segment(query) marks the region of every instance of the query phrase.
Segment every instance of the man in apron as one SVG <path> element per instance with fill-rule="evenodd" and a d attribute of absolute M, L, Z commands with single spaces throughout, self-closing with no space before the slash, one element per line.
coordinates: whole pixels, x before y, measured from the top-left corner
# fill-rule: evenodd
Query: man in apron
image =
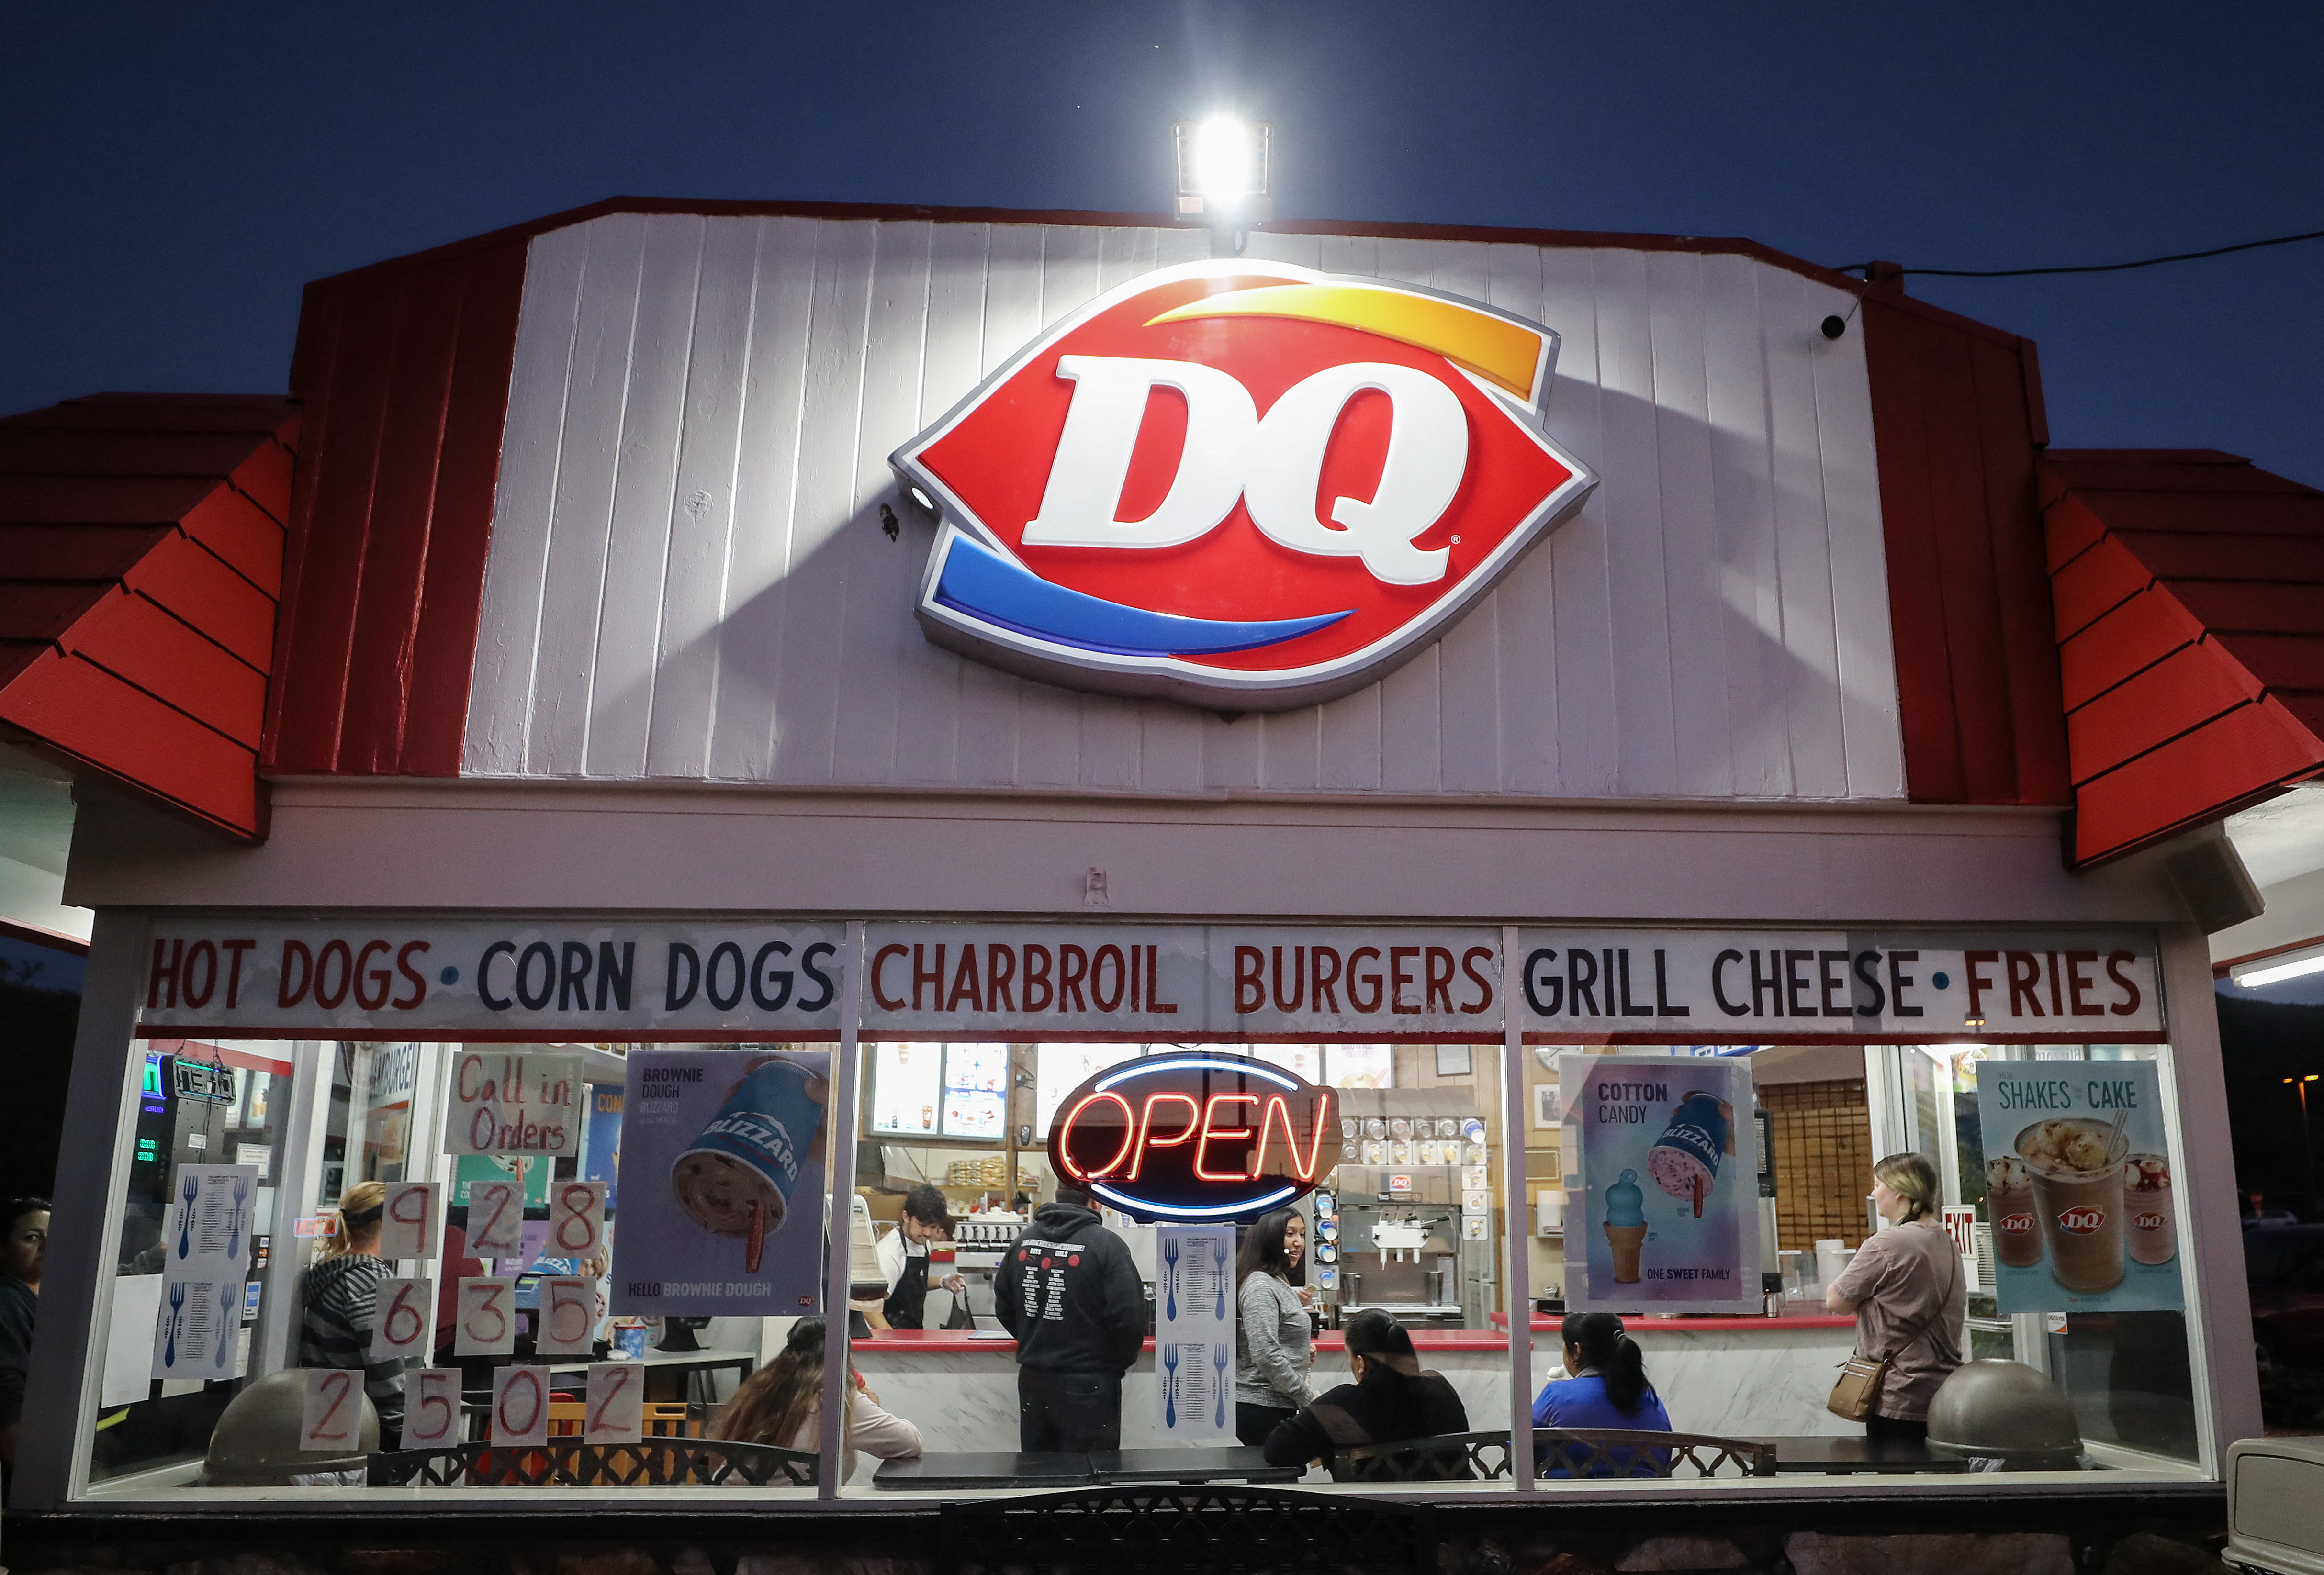
<path fill-rule="evenodd" d="M 879 1242 L 880 1263 L 890 1289 L 881 1309 L 887 1328 L 917 1330 L 925 1328 L 930 1257 L 928 1242 L 951 1236 L 952 1223 L 945 1198 L 937 1188 L 925 1184 L 913 1188 L 904 1200 L 899 1227 Z M 956 1273 L 939 1283 L 957 1299 L 964 1294 L 966 1280 Z"/>

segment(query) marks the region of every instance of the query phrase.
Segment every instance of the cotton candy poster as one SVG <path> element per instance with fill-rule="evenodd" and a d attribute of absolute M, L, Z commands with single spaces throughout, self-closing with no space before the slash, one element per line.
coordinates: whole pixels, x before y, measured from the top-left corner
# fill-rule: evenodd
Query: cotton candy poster
<path fill-rule="evenodd" d="M 1564 1109 L 1566 1304 L 1571 1311 L 1683 1310 L 1757 1313 L 1764 1309 L 1760 1281 L 1757 1176 L 1748 1139 L 1753 1100 L 1749 1064 L 1744 1059 L 1568 1055 L 1558 1059 L 1562 1105 Z"/>

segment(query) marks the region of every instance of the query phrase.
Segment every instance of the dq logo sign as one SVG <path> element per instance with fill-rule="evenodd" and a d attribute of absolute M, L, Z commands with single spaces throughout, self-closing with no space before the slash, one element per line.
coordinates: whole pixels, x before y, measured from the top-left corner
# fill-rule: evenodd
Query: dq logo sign
<path fill-rule="evenodd" d="M 1139 1220 L 1248 1220 L 1308 1193 L 1340 1163 L 1341 1136 L 1334 1093 L 1251 1056 L 1203 1052 L 1151 1056 L 1102 1072 L 1077 1087 L 1059 1103 L 1047 1147 L 1055 1172 Z"/>
<path fill-rule="evenodd" d="M 2143 1211 L 2134 1216 L 2132 1222 L 2135 1229 L 2144 1231 L 2155 1231 L 2163 1229 L 2166 1223 L 2164 1216 L 2158 1211 Z"/>
<path fill-rule="evenodd" d="M 2101 1208 L 2071 1208 L 2060 1212 L 2057 1218 L 2061 1228 L 2068 1232 L 2080 1236 L 2089 1235 L 2100 1230 L 2105 1223 L 2107 1215 Z"/>
<path fill-rule="evenodd" d="M 2037 1225 L 2034 1215 L 2019 1213 L 2002 1216 L 1997 1226 L 2004 1234 L 2013 1237 L 2024 1237 L 2033 1234 Z"/>
<path fill-rule="evenodd" d="M 1284 709 L 1328 698 L 1373 681 L 1440 632 L 1587 495 L 1595 480 L 1538 429 L 1557 341 L 1548 329 L 1475 303 L 1370 279 L 1323 275 L 1280 264 L 1226 260 L 1162 270 L 1107 294 L 1040 336 L 936 424 L 890 456 L 905 494 L 943 516 L 917 607 L 929 640 L 1008 669 L 1080 688 L 1166 695 L 1218 709 Z"/>

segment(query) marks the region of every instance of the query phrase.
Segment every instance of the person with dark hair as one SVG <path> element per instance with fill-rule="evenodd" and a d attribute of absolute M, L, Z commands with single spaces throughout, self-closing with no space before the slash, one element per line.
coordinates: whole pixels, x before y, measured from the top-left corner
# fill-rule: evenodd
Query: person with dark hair
<path fill-rule="evenodd" d="M 994 1283 L 996 1316 L 1018 1344 L 1020 1450 L 1028 1452 L 1111 1451 L 1120 1448 L 1120 1379 L 1142 1351 L 1147 1322 L 1146 1291 L 1126 1243 L 1102 1224 L 1084 1193 L 1060 1179 L 1054 1202 L 1042 1205 L 1003 1256 Z"/>
<path fill-rule="evenodd" d="M 879 1263 L 890 1290 L 881 1310 L 888 1329 L 917 1330 L 925 1328 L 931 1241 L 951 1237 L 953 1223 L 944 1194 L 934 1185 L 923 1184 L 911 1188 L 904 1199 L 897 1228 L 881 1239 L 878 1248 Z M 965 1295 L 966 1279 L 955 1272 L 939 1282 L 955 1299 Z"/>
<path fill-rule="evenodd" d="M 1313 1397 L 1307 1376 L 1312 1361 L 1312 1328 L 1306 1310 L 1313 1294 L 1305 1286 L 1305 1220 L 1297 1211 L 1285 1208 L 1265 1214 L 1245 1230 L 1235 1267 L 1238 1315 L 1236 1336 L 1236 1437 L 1245 1445 L 1263 1445 L 1275 1429 Z"/>
<path fill-rule="evenodd" d="M 378 1256 L 386 1191 L 384 1184 L 369 1180 L 348 1188 L 341 1200 L 337 1233 L 324 1239 L 316 1261 L 303 1276 L 303 1311 L 296 1364 L 301 1368 L 359 1369 L 380 1423 L 383 1450 L 399 1448 L 404 1409 L 402 1358 L 390 1357 L 374 1360 L 370 1348 L 380 1283 L 395 1276 L 395 1268 Z"/>
<path fill-rule="evenodd" d="M 1534 1426 L 1581 1431 L 1670 1432 L 1669 1415 L 1646 1377 L 1640 1347 L 1626 1333 L 1621 1319 L 1609 1312 L 1568 1313 L 1561 1325 L 1565 1377 L 1546 1383 L 1532 1406 Z M 1536 1462 L 1541 1476 L 1557 1478 L 1582 1476 L 1655 1477 L 1662 1473 L 1630 1446 L 1618 1446 L 1594 1461 L 1587 1446 L 1568 1445 L 1563 1462 Z M 1667 1451 L 1655 1451 L 1659 1465 L 1667 1466 Z"/>
<path fill-rule="evenodd" d="M 1374 1308 L 1360 1311 L 1348 1321 L 1343 1334 L 1353 1382 L 1338 1386 L 1279 1423 L 1264 1442 L 1266 1458 L 1270 1465 L 1290 1466 L 1329 1458 L 1337 1450 L 1469 1431 L 1469 1422 L 1460 1396 L 1439 1373 L 1421 1370 L 1409 1333 L 1388 1312 Z"/>
<path fill-rule="evenodd" d="M 46 1198 L 24 1197 L 9 1201 L 0 1213 L 0 1464 L 12 1472 L 16 1460 L 38 1294 L 42 1276 L 51 1206 Z"/>
<path fill-rule="evenodd" d="M 827 1328 L 822 1316 L 799 1317 L 788 1333 L 783 1350 L 743 1381 L 715 1424 L 717 1437 L 733 1441 L 769 1444 L 812 1452 L 819 1450 L 822 1390 Z M 918 1456 L 923 1448 L 920 1432 L 910 1421 L 885 1411 L 851 1361 L 846 1380 L 849 1401 L 844 1428 L 840 1481 L 844 1484 L 855 1472 L 858 1450 L 881 1460 Z"/>
<path fill-rule="evenodd" d="M 1863 1239 L 1850 1263 L 1827 1289 L 1827 1309 L 1858 1318 L 1857 1355 L 1888 1361 L 1866 1425 L 1868 1438 L 1926 1439 L 1928 1405 L 1944 1379 L 1961 1364 L 1967 1287 L 1958 1248 L 1937 1216 L 1941 1193 L 1935 1168 L 1917 1152 L 1883 1157 L 1873 1167 L 1871 1200 L 1887 1227 Z"/>

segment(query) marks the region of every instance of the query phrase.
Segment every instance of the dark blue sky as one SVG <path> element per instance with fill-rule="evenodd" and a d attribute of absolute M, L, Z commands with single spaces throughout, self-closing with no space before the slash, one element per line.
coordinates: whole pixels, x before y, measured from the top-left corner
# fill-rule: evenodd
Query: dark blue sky
<path fill-rule="evenodd" d="M 2324 227 L 2324 144 L 2314 95 L 2324 64 L 2324 8 L 2310 5 L 1554 5 L 1530 0 L 1425 5 L 1023 4 L 836 6 L 434 4 L 195 6 L 16 0 L 0 18 L 0 411 L 101 389 L 279 391 L 304 281 L 615 193 L 1157 210 L 1165 203 L 1168 121 L 1223 105 L 1274 121 L 1285 216 L 1747 235 L 1819 262 L 1987 268 L 2118 260 Z M 2057 444 L 2226 447 L 2310 484 L 2324 484 L 2324 242 L 2124 275 L 2010 281 L 1913 281 L 1914 292 L 2039 340 Z"/>

